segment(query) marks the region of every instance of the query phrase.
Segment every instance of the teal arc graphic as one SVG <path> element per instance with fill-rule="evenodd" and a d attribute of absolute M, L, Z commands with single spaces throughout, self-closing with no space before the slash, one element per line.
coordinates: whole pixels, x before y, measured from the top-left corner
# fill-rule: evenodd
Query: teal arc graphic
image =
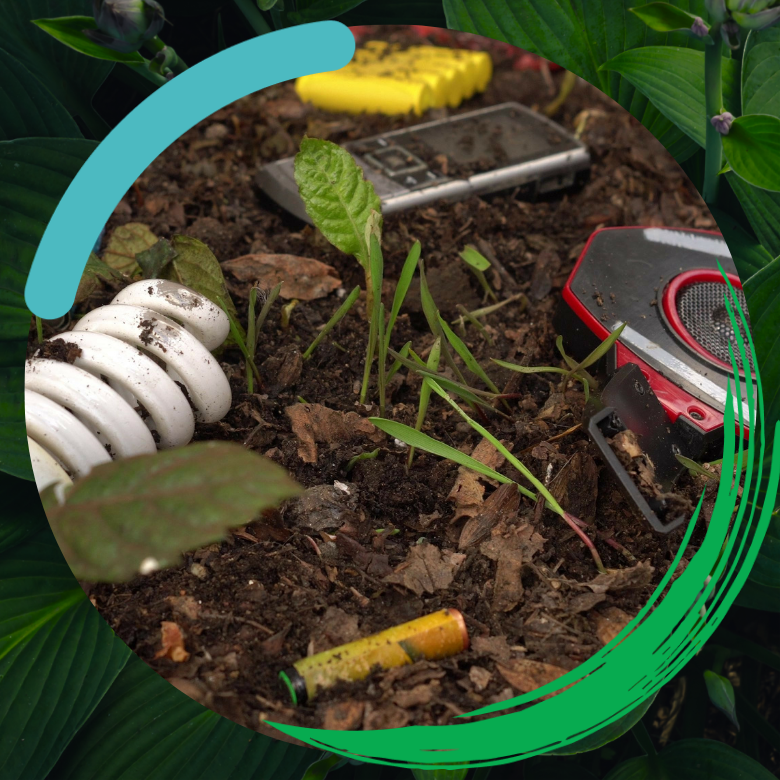
<path fill-rule="evenodd" d="M 341 732 L 306 729 L 277 724 L 278 729 L 315 747 L 378 763 L 428 768 L 507 763 L 552 750 L 560 751 L 638 709 L 698 651 L 723 618 L 747 578 L 771 518 L 780 472 L 780 458 L 774 458 L 769 475 L 761 475 L 765 454 L 765 433 L 761 425 L 763 406 L 760 377 L 756 376 L 758 409 L 748 391 L 750 418 L 743 421 L 741 404 L 735 405 L 742 426 L 751 430 L 747 447 L 736 450 L 733 397 L 739 397 L 741 377 L 732 355 L 734 387 L 727 403 L 723 473 L 728 474 L 747 460 L 744 489 L 723 478 L 705 540 L 682 574 L 672 581 L 678 559 L 689 542 L 702 505 L 697 508 L 680 547 L 678 557 L 642 612 L 607 646 L 567 675 L 525 695 L 483 708 L 478 714 L 494 716 L 483 720 L 459 719 L 458 725 L 419 727 L 379 731 Z M 255 91 L 296 77 L 344 67 L 354 54 L 354 37 L 347 27 L 337 22 L 323 22 L 280 30 L 233 47 L 185 71 L 148 98 L 117 126 L 89 158 L 71 184 L 48 225 L 31 268 L 25 292 L 28 308 L 43 319 L 57 319 L 70 310 L 90 250 L 120 199 L 148 165 L 187 130 L 226 105 Z M 733 324 L 746 319 L 732 290 L 725 301 Z M 754 351 L 752 341 L 739 345 L 743 365 L 748 365 L 746 350 Z M 521 705 L 533 705 L 517 711 L 506 712 Z"/>
<path fill-rule="evenodd" d="M 25 300 L 30 311 L 43 319 L 57 319 L 70 311 L 89 254 L 117 204 L 144 169 L 181 135 L 207 116 L 240 98 L 277 83 L 309 74 L 340 69 L 351 60 L 355 47 L 354 36 L 344 24 L 329 21 L 297 26 L 255 38 L 230 48 L 190 68 L 156 91 L 117 125 L 86 161 L 61 200 L 41 240 L 26 283 Z"/>

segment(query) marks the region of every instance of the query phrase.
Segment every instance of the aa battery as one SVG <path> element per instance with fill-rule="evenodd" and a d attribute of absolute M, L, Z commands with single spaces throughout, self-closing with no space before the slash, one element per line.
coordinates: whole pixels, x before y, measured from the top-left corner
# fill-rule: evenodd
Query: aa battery
<path fill-rule="evenodd" d="M 464 618 L 458 610 L 444 609 L 362 639 L 302 659 L 286 670 L 280 672 L 279 677 L 287 687 L 294 704 L 303 704 L 313 699 L 320 690 L 327 689 L 339 681 L 358 681 L 366 678 L 374 671 L 390 669 L 423 660 L 435 660 L 448 657 L 468 649 L 469 638 Z"/>

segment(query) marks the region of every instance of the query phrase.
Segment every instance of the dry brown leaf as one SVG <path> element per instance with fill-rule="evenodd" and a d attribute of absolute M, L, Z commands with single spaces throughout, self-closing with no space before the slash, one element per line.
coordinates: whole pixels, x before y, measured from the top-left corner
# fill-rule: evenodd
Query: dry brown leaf
<path fill-rule="evenodd" d="M 491 480 L 463 467 L 459 467 L 456 480 L 446 500 L 456 504 L 455 513 L 451 520 L 452 523 L 463 517 L 473 517 L 479 510 L 483 503 L 484 489 L 483 480 L 492 484 Z M 493 446 L 488 440 L 483 438 L 471 453 L 472 457 L 492 469 L 496 470 L 502 466 L 506 459 Z"/>
<path fill-rule="evenodd" d="M 537 689 L 565 675 L 567 670 L 551 664 L 525 659 L 517 659 L 507 664 L 497 664 L 497 668 L 506 681 L 516 690 L 521 693 L 526 693 Z M 555 693 L 542 697 L 546 699 Z"/>
<path fill-rule="evenodd" d="M 472 643 L 472 650 L 479 655 L 488 655 L 499 661 L 508 661 L 511 657 L 511 650 L 505 635 L 489 637 L 475 637 Z"/>
<path fill-rule="evenodd" d="M 405 562 L 396 568 L 394 573 L 384 578 L 384 582 L 401 585 L 407 588 L 419 596 L 425 593 L 433 594 L 437 590 L 446 590 L 450 585 L 458 568 L 466 558 L 465 554 L 454 553 L 450 551 L 441 551 L 432 544 L 424 543 L 412 547 Z"/>
<path fill-rule="evenodd" d="M 646 560 L 626 569 L 608 569 L 607 573 L 598 575 L 586 585 L 595 593 L 618 592 L 634 589 L 640 589 L 650 585 L 655 568 Z"/>
<path fill-rule="evenodd" d="M 291 623 L 280 631 L 262 642 L 260 646 L 262 652 L 267 656 L 273 657 L 278 655 L 283 651 L 285 639 L 292 627 Z"/>
<path fill-rule="evenodd" d="M 256 253 L 246 255 L 224 262 L 221 267 L 240 281 L 258 285 L 267 289 L 275 287 L 279 282 L 283 282 L 279 295 L 284 299 L 295 299 L 307 301 L 325 297 L 340 287 L 342 283 L 335 269 L 331 266 L 313 259 L 287 254 Z"/>
<path fill-rule="evenodd" d="M 493 610 L 497 612 L 508 612 L 515 608 L 523 596 L 523 587 L 521 577 L 523 562 L 522 551 L 518 549 L 504 548 L 499 555 L 492 605 Z"/>
<path fill-rule="evenodd" d="M 122 273 L 132 276 L 142 271 L 134 259 L 137 254 L 148 249 L 156 243 L 158 239 L 148 226 L 141 223 L 129 223 L 116 227 L 108 240 L 102 259 L 108 266 Z"/>
<path fill-rule="evenodd" d="M 440 683 L 437 679 L 429 683 L 424 683 L 416 686 L 409 690 L 401 690 L 397 691 L 393 698 L 394 703 L 405 709 L 418 706 L 423 706 L 431 702 L 435 695 L 439 693 Z"/>
<path fill-rule="evenodd" d="M 492 538 L 480 545 L 480 552 L 492 560 L 499 560 L 502 550 L 509 549 L 521 551 L 525 561 L 531 561 L 536 554 L 542 550 L 546 540 L 528 522 L 518 526 L 511 526 L 508 531 L 500 526 L 494 529 Z"/>
<path fill-rule="evenodd" d="M 332 447 L 361 435 L 367 436 L 371 441 L 377 443 L 382 441 L 385 435 L 368 420 L 353 412 L 342 412 L 317 404 L 296 404 L 285 409 L 286 413 L 292 424 L 292 429 L 299 442 L 298 455 L 306 463 L 316 463 L 318 456 L 317 443 L 327 443 Z"/>
<path fill-rule="evenodd" d="M 409 721 L 409 716 L 407 712 L 394 704 L 388 704 L 375 708 L 372 704 L 368 703 L 365 708 L 365 713 L 363 723 L 363 730 L 375 730 L 397 728 L 401 728 L 407 725 Z"/>
<path fill-rule="evenodd" d="M 161 624 L 161 648 L 154 656 L 155 659 L 164 657 L 169 658 L 175 662 L 180 663 L 187 661 L 191 654 L 185 650 L 184 643 L 184 636 L 179 626 L 174 622 L 164 620 Z"/>
<path fill-rule="evenodd" d="M 354 730 L 360 727 L 363 719 L 365 706 L 364 702 L 349 700 L 340 703 L 336 703 L 328 705 L 324 712 L 323 721 L 323 728 L 327 730 Z"/>
<path fill-rule="evenodd" d="M 492 678 L 492 673 L 483 667 L 476 666 L 472 666 L 469 671 L 469 678 L 477 692 L 483 691 L 489 684 Z"/>
<path fill-rule="evenodd" d="M 610 643 L 625 627 L 632 620 L 631 616 L 616 607 L 607 607 L 588 614 L 595 624 L 595 633 L 604 646 Z"/>
<path fill-rule="evenodd" d="M 598 490 L 599 469 L 593 457 L 583 452 L 577 452 L 564 466 L 553 480 L 549 488 L 552 495 L 565 510 L 584 521 L 590 523 L 595 519 Z"/>
<path fill-rule="evenodd" d="M 510 522 L 516 517 L 520 506 L 520 494 L 516 486 L 512 483 L 504 483 L 490 495 L 476 515 L 468 520 L 461 531 L 458 547 L 462 550 L 480 543 L 488 536 L 499 521 Z"/>
<path fill-rule="evenodd" d="M 327 608 L 325 612 L 320 619 L 316 629 L 316 634 L 311 637 L 311 649 L 314 654 L 360 639 L 360 633 L 358 629 L 358 617 L 347 613 L 340 608 L 331 606 Z"/>

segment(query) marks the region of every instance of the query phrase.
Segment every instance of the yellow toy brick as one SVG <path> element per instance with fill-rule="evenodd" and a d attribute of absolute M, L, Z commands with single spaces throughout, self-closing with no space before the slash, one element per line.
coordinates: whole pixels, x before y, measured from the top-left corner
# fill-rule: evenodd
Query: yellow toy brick
<path fill-rule="evenodd" d="M 417 46 L 402 50 L 398 45 L 372 40 L 356 51 L 353 60 L 341 70 L 301 77 L 296 82 L 296 92 L 303 101 L 332 112 L 398 114 L 413 113 L 419 116 L 429 109 L 447 106 L 455 108 L 478 92 L 486 90 L 492 76 L 492 62 L 488 53 L 429 46 Z"/>

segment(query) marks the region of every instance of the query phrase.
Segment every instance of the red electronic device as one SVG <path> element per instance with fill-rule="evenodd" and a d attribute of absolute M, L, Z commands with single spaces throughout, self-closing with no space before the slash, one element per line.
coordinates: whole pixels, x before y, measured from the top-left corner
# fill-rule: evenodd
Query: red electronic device
<path fill-rule="evenodd" d="M 666 507 L 661 503 L 651 506 L 630 478 L 606 439 L 627 428 L 639 435 L 641 447 L 654 463 L 656 480 L 667 491 L 685 468 L 676 457 L 678 453 L 694 460 L 719 458 L 722 454 L 724 417 L 729 380 L 735 393 L 737 437 L 748 436 L 748 392 L 755 392 L 745 373 L 752 378 L 753 370 L 745 329 L 735 302 L 748 317 L 744 294 L 725 240 L 717 232 L 653 227 L 605 228 L 592 234 L 564 288 L 562 304 L 554 322 L 572 356 L 582 359 L 621 325 L 625 326 L 618 340 L 603 361 L 602 368 L 609 377 L 596 406 L 589 407 L 588 431 L 625 491 L 655 529 L 668 534 L 687 518 L 659 519 Z M 740 376 L 739 388 L 734 387 L 730 348 Z M 748 365 L 743 365 L 740 346 L 744 345 Z M 731 302 L 736 328 L 725 304 Z M 739 404 L 742 410 L 743 426 L 739 427 Z"/>

